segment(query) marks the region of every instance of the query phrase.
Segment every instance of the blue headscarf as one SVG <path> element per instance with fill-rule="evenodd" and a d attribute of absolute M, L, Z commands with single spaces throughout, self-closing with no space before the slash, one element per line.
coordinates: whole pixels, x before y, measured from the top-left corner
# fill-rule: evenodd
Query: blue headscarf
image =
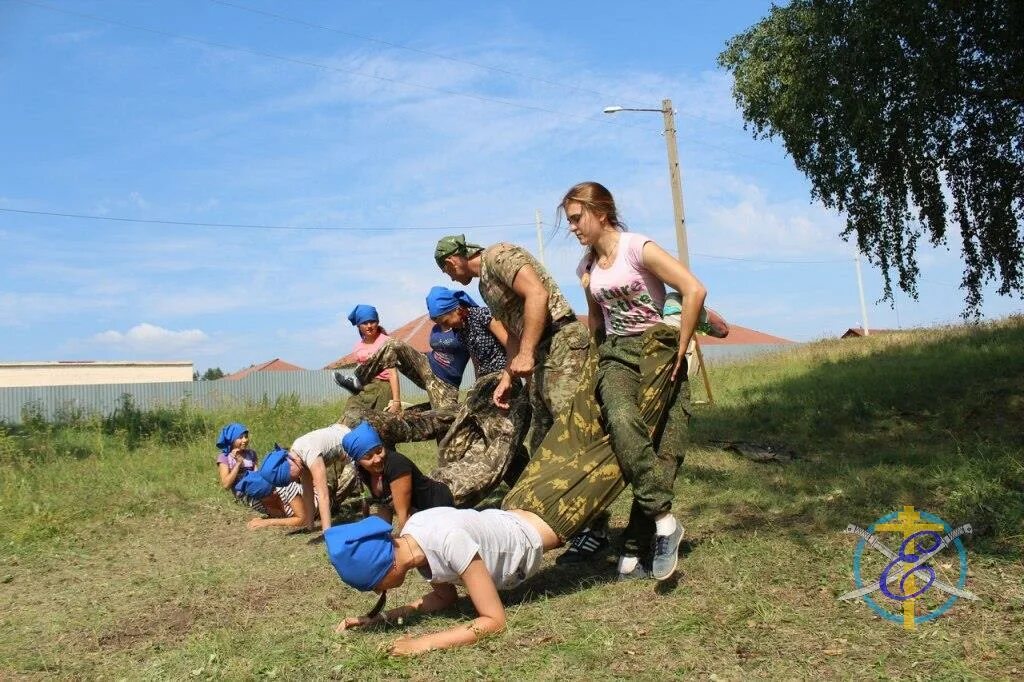
<path fill-rule="evenodd" d="M 323 533 L 328 557 L 342 581 L 360 591 L 370 591 L 380 582 L 390 569 L 394 561 L 394 550 L 391 525 L 378 516 L 370 516 L 357 522 L 333 526 Z"/>
<path fill-rule="evenodd" d="M 429 317 L 434 318 L 453 310 L 461 304 L 471 307 L 478 307 L 477 303 L 464 291 L 458 291 L 439 286 L 436 286 L 431 289 L 426 298 L 426 303 Z"/>
<path fill-rule="evenodd" d="M 342 446 L 348 456 L 356 463 L 373 450 L 383 445 L 381 438 L 373 426 L 366 421 L 362 421 L 342 438 Z"/>
<path fill-rule="evenodd" d="M 282 448 L 278 445 L 275 445 L 275 449 L 266 455 L 258 471 L 258 472 L 268 483 L 274 487 L 279 487 L 287 485 L 291 481 L 290 470 L 290 461 L 288 457 L 288 451 Z"/>
<path fill-rule="evenodd" d="M 243 495 L 258 500 L 268 496 L 272 494 L 274 487 L 259 471 L 247 473 L 245 476 L 240 478 L 233 488 L 236 494 Z"/>
<path fill-rule="evenodd" d="M 355 306 L 348 316 L 348 319 L 351 323 L 354 326 L 371 321 L 379 321 L 379 316 L 375 307 L 363 304 L 360 304 Z"/>
<path fill-rule="evenodd" d="M 234 422 L 223 427 L 221 431 L 216 445 L 223 454 L 229 454 L 233 446 L 233 441 L 238 438 L 244 433 L 248 431 L 247 427 L 240 423 Z"/>

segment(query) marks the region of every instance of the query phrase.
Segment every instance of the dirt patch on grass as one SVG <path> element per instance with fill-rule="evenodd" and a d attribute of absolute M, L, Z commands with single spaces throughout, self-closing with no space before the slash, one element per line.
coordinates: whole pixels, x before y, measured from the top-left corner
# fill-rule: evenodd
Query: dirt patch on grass
<path fill-rule="evenodd" d="M 181 641 L 192 629 L 196 620 L 195 616 L 189 609 L 173 604 L 167 604 L 150 612 L 137 614 L 121 620 L 111 629 L 98 635 L 97 646 L 104 650 L 125 650 L 134 648 L 140 644 L 152 642 L 168 643 Z"/>

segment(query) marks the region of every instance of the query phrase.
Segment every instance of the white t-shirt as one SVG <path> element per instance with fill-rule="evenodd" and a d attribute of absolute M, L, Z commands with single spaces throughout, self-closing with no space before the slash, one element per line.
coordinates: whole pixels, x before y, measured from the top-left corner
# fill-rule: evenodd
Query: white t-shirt
<path fill-rule="evenodd" d="M 475 555 L 479 554 L 492 578 L 497 589 L 502 590 L 514 588 L 536 572 L 541 564 L 543 553 L 543 542 L 537 531 L 517 515 L 503 510 L 491 509 L 480 511 L 470 509 L 462 510 L 445 507 L 439 507 L 417 512 L 410 517 L 401 534 L 413 536 L 425 555 L 428 567 L 418 569 L 424 577 L 435 583 L 461 583 L 460 574 L 466 570 Z"/>
<path fill-rule="evenodd" d="M 343 437 L 349 432 L 349 428 L 339 424 L 334 424 L 325 428 L 312 431 L 296 439 L 290 447 L 290 452 L 300 457 L 307 467 L 311 466 L 317 457 L 322 457 L 325 464 L 330 464 L 344 454 L 341 442 Z"/>

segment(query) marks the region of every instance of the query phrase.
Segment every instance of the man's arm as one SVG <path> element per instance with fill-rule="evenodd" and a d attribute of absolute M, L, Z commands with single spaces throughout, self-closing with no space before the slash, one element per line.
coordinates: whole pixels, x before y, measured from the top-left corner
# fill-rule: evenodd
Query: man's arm
<path fill-rule="evenodd" d="M 543 334 L 549 318 L 548 309 L 548 292 L 534 269 L 529 265 L 523 265 L 516 274 L 512 284 L 512 289 L 524 301 L 523 328 L 519 338 L 519 348 L 514 358 L 510 358 L 508 367 L 513 376 L 522 377 L 528 376 L 533 372 L 535 351 Z"/>

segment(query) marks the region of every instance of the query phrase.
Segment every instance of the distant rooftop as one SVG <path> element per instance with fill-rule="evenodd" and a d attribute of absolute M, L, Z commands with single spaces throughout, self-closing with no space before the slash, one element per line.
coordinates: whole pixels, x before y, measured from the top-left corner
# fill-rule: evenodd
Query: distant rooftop
<path fill-rule="evenodd" d="M 730 333 L 726 338 L 722 339 L 701 335 L 699 339 L 702 346 L 735 345 L 755 345 L 759 346 L 793 344 L 794 341 L 730 323 Z M 423 353 L 429 352 L 429 335 L 434 323 L 427 315 L 422 315 L 388 333 L 391 338 L 401 340 L 411 345 L 417 350 Z M 324 369 L 335 369 L 355 366 L 357 364 L 354 353 L 349 353 L 326 365 Z M 586 326 L 587 315 L 577 315 L 578 319 Z"/>
<path fill-rule="evenodd" d="M 869 328 L 868 330 L 869 334 L 865 334 L 864 329 L 860 327 L 849 328 L 840 338 L 854 338 L 863 337 L 867 335 L 880 335 L 896 333 L 902 330 L 886 329 L 881 329 Z"/>
<path fill-rule="evenodd" d="M 282 360 L 278 358 L 259 364 L 253 365 L 228 375 L 224 376 L 221 380 L 235 381 L 243 378 L 255 372 L 274 372 L 303 371 L 304 368 Z"/>

